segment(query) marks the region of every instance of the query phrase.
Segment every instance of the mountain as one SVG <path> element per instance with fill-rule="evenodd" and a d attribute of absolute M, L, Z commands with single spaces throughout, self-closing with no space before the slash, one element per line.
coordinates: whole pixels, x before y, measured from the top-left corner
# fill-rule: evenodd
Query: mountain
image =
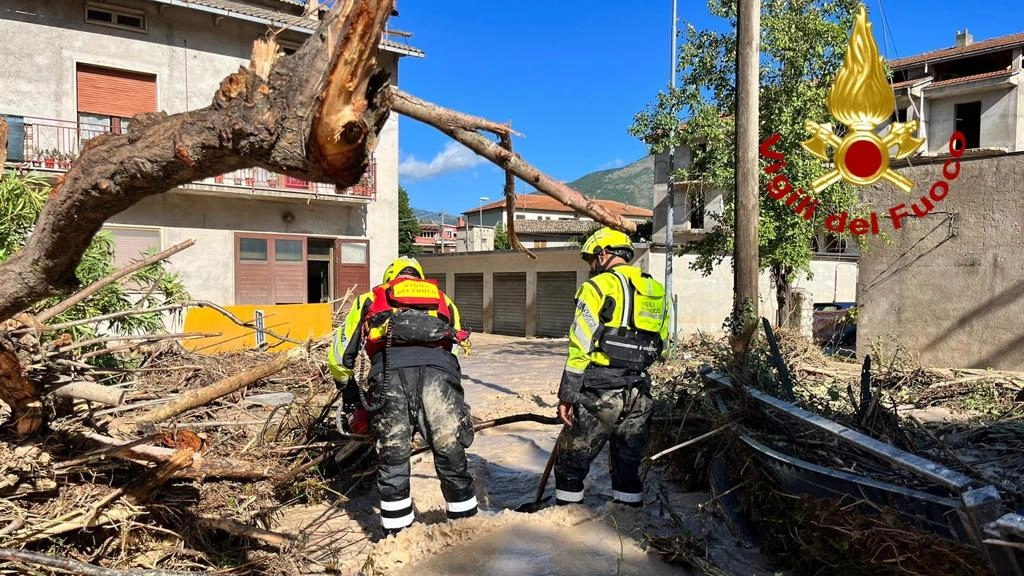
<path fill-rule="evenodd" d="M 441 212 L 435 212 L 414 208 L 412 208 L 413 214 L 418 221 L 422 223 L 441 223 Z M 445 222 L 451 224 L 459 217 L 450 213 L 445 213 Z"/>
<path fill-rule="evenodd" d="M 572 182 L 568 183 L 569 186 L 592 198 L 618 201 L 645 208 L 651 209 L 653 205 L 654 161 L 652 156 L 647 156 L 630 164 L 620 168 L 598 171 L 587 174 Z"/>
<path fill-rule="evenodd" d="M 628 165 L 618 168 L 598 171 L 587 174 L 567 184 L 589 197 L 606 200 L 613 200 L 649 209 L 653 208 L 654 163 L 652 156 L 647 156 Z M 412 208 L 414 215 L 421 223 L 441 223 L 441 213 Z M 459 215 L 453 212 L 445 213 L 445 223 L 454 223 Z M 517 182 L 520 194 L 537 192 L 534 190 L 524 190 L 522 183 Z"/>

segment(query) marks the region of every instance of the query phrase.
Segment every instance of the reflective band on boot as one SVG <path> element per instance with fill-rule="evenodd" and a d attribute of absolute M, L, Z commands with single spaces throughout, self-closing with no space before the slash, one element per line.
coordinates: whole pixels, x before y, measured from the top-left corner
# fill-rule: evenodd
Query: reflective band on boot
<path fill-rule="evenodd" d="M 578 491 L 568 491 L 557 489 L 555 490 L 556 503 L 560 504 L 577 503 L 583 501 L 584 493 L 582 490 Z"/>
<path fill-rule="evenodd" d="M 384 529 L 389 530 L 404 528 L 412 524 L 414 520 L 414 516 L 411 498 L 406 498 L 402 500 L 391 502 L 381 501 L 381 524 Z"/>
<path fill-rule="evenodd" d="M 642 493 L 633 493 L 621 492 L 617 490 L 613 490 L 613 498 L 615 502 L 634 505 L 642 504 L 643 500 L 643 496 Z"/>
<path fill-rule="evenodd" d="M 454 519 L 470 517 L 476 514 L 478 510 L 478 503 L 476 497 L 473 496 L 466 500 L 459 502 L 451 502 L 447 503 L 447 517 L 450 519 Z"/>

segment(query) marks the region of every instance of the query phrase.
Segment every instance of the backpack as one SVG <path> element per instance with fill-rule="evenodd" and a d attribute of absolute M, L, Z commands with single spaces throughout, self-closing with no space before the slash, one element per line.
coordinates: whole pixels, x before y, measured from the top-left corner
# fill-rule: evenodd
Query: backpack
<path fill-rule="evenodd" d="M 469 336 L 467 331 L 454 331 L 452 319 L 443 293 L 434 280 L 402 277 L 376 287 L 373 291 L 373 298 L 363 324 L 363 333 L 366 352 L 371 357 L 386 346 L 395 345 L 414 345 L 438 347 L 451 351 L 453 344 L 461 342 Z"/>
<path fill-rule="evenodd" d="M 662 350 L 661 331 L 665 318 L 666 301 L 664 287 L 659 283 L 650 279 L 645 275 L 641 286 L 617 272 L 612 271 L 619 281 L 623 290 L 622 317 L 620 326 L 614 328 L 604 327 L 599 338 L 599 347 L 609 358 L 611 367 L 635 370 L 644 370 L 659 358 Z"/>

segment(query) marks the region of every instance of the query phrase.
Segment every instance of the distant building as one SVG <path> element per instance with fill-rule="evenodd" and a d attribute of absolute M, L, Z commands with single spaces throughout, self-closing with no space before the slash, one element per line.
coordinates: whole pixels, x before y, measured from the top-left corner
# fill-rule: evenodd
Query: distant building
<path fill-rule="evenodd" d="M 974 42 L 968 31 L 957 32 L 954 46 L 890 61 L 897 106 L 893 118 L 899 121 L 918 120 L 920 124 L 917 136 L 927 139 L 923 148 L 929 155 L 945 152 L 951 134 L 958 130 L 966 136 L 966 149 L 1000 149 L 1010 152 L 1024 150 L 1024 90 L 1020 88 L 1024 32 L 978 42 Z"/>
<path fill-rule="evenodd" d="M 520 241 L 528 248 L 551 247 L 575 245 L 577 236 L 589 234 L 601 225 L 588 217 L 580 215 L 554 198 L 542 193 L 516 195 L 515 216 L 515 228 Z M 486 233 L 473 234 L 477 228 L 492 229 L 500 223 L 505 226 L 508 219 L 505 198 L 462 213 L 464 220 L 460 220 L 460 237 L 470 238 L 467 251 L 475 251 L 474 246 L 493 246 L 493 233 L 490 244 L 485 240 Z M 603 209 L 638 224 L 652 222 L 653 210 L 609 200 L 595 200 Z"/>
<path fill-rule="evenodd" d="M 427 254 L 439 254 L 452 253 L 456 252 L 456 245 L 458 241 L 457 230 L 457 226 L 453 224 L 420 223 L 420 234 L 415 239 L 415 245 L 420 248 L 421 252 Z"/>

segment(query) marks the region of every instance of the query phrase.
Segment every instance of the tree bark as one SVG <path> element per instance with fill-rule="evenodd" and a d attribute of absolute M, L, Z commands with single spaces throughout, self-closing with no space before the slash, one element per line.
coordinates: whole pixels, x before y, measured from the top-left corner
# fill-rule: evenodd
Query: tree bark
<path fill-rule="evenodd" d="M 396 112 L 432 126 L 544 193 L 558 200 L 575 211 L 618 230 L 628 233 L 636 232 L 635 223 L 608 211 L 595 201 L 584 196 L 570 187 L 549 177 L 513 153 L 478 133 L 478 129 L 486 130 L 501 136 L 512 132 L 510 127 L 488 120 L 459 113 L 416 98 L 399 90 L 393 90 L 394 98 L 393 107 Z"/>
<path fill-rule="evenodd" d="M 388 73 L 378 68 L 373 55 L 393 4 L 392 0 L 354 0 L 335 3 L 318 29 L 295 54 L 278 58 L 274 39 L 257 41 L 252 64 L 224 78 L 209 107 L 181 114 L 147 113 L 132 118 L 128 135 L 107 134 L 91 139 L 53 192 L 25 246 L 0 267 L 0 322 L 50 295 L 72 292 L 79 284 L 74 272 L 92 238 L 106 220 L 143 199 L 194 181 L 241 168 L 262 167 L 303 179 L 349 186 L 357 183 L 368 165 L 378 135 L 389 115 Z"/>

